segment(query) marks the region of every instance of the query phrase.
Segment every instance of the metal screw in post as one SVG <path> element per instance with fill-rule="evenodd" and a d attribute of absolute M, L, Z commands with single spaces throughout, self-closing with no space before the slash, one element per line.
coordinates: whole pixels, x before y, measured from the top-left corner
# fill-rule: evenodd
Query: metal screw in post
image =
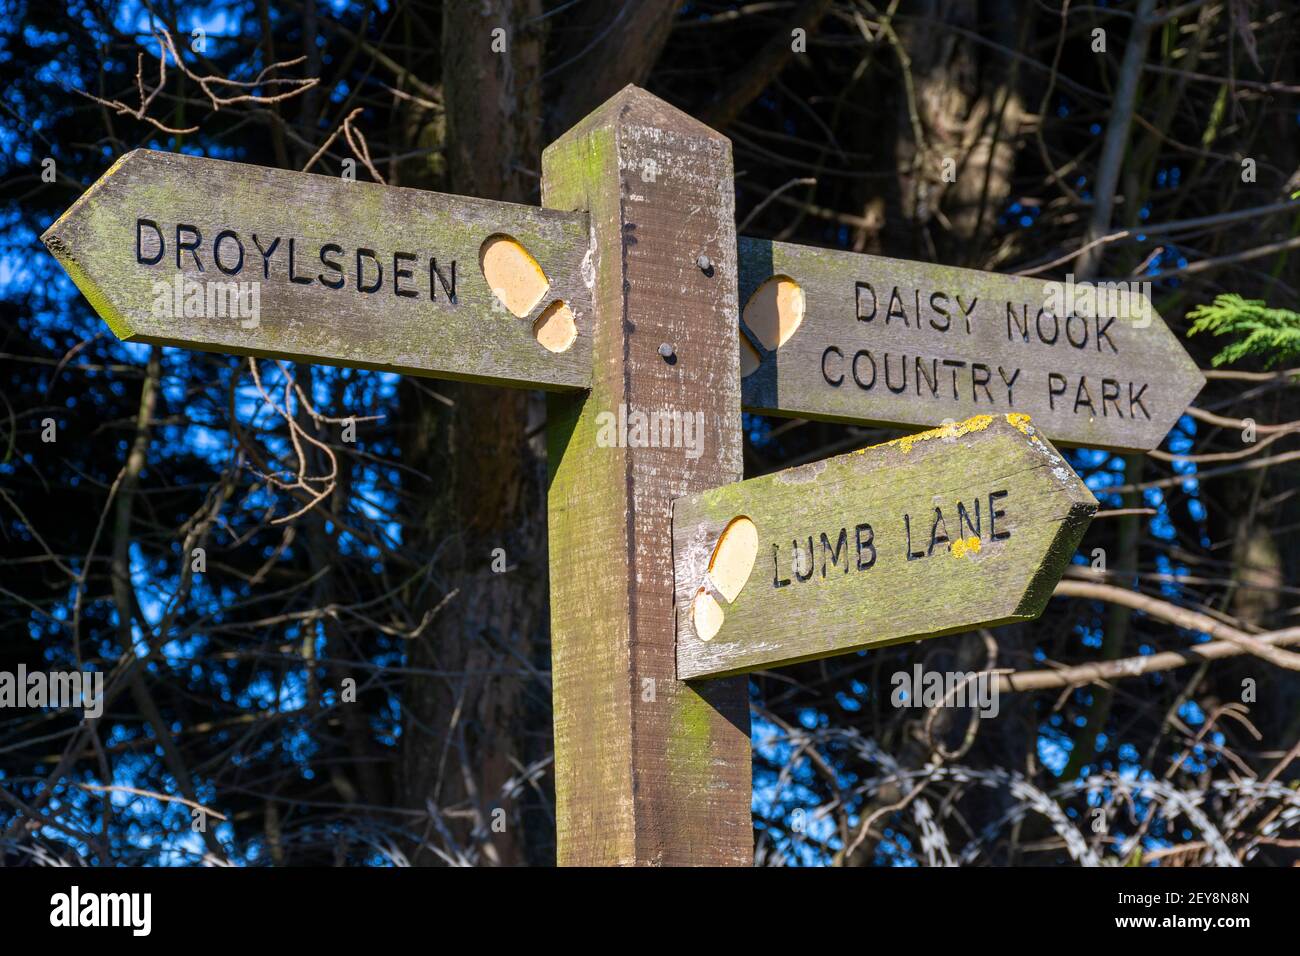
<path fill-rule="evenodd" d="M 697 257 L 696 262 L 697 267 L 708 277 L 712 277 L 714 273 L 714 268 L 710 258 L 706 255 L 702 254 Z"/>
<path fill-rule="evenodd" d="M 658 348 L 658 353 L 668 364 L 672 365 L 676 364 L 676 356 L 674 347 L 668 343 L 662 343 Z"/>

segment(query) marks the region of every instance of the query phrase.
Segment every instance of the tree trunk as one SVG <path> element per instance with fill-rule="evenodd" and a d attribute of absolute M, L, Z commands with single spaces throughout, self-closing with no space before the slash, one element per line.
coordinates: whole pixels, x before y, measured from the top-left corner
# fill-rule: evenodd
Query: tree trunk
<path fill-rule="evenodd" d="M 1010 194 L 1012 170 L 1023 113 L 1015 62 L 1002 52 L 990 49 L 956 31 L 978 32 L 1010 50 L 1019 50 L 1028 39 L 1031 14 L 1019 0 L 927 0 L 905 6 L 910 16 L 895 28 L 901 49 L 893 53 L 901 62 L 895 154 L 900 208 L 895 210 L 885 246 L 893 253 L 975 267 L 981 266 L 1000 210 Z"/>
<path fill-rule="evenodd" d="M 405 805 L 437 814 L 452 808 L 458 815 L 442 821 L 460 849 L 480 846 L 483 861 L 505 865 L 539 861 L 526 854 L 520 807 L 502 799 L 503 786 L 516 770 L 549 751 L 549 720 L 525 727 L 525 684 L 534 695 L 549 694 L 549 686 L 519 675 L 528 667 L 546 668 L 545 449 L 536 433 L 544 407 L 535 394 L 515 389 L 407 380 L 401 386 L 404 461 L 426 476 L 411 483 L 409 547 L 430 565 L 411 597 L 413 618 L 437 612 L 410 646 L 409 667 L 438 671 L 441 676 L 409 676 L 404 687 L 402 790 Z M 535 168 L 541 151 L 540 83 L 541 43 L 524 25 L 541 12 L 539 0 L 493 0 L 485 3 L 444 5 L 442 27 L 444 124 L 408 126 L 413 148 L 442 132 L 445 162 L 442 170 L 426 165 L 404 184 L 515 202 L 536 202 Z M 411 857 L 416 864 L 437 862 L 438 856 L 420 846 Z M 426 830 L 440 844 L 433 821 Z"/>
<path fill-rule="evenodd" d="M 426 476 L 411 483 L 410 549 L 431 564 L 410 598 L 416 619 L 445 603 L 410 647 L 409 667 L 439 671 L 441 676 L 411 676 L 404 687 L 402 783 L 405 805 L 423 810 L 454 807 L 472 812 L 443 821 L 461 847 L 481 842 L 485 861 L 504 864 L 553 862 L 555 853 L 549 777 L 519 789 L 524 805 L 502 798 L 502 787 L 524 767 L 543 761 L 553 751 L 550 707 L 544 425 L 546 404 L 535 391 L 405 380 L 401 387 L 403 461 Z M 520 203 L 538 203 L 540 158 L 548 136 L 563 131 L 627 83 L 643 83 L 666 41 L 677 4 L 627 3 L 621 13 L 595 4 L 565 23 L 565 46 L 547 53 L 540 0 L 490 0 L 444 6 L 442 25 L 442 117 L 413 105 L 404 133 L 407 150 L 443 146 L 443 159 L 402 164 L 403 184 Z M 427 846 L 412 854 L 417 864 L 437 861 Z"/>

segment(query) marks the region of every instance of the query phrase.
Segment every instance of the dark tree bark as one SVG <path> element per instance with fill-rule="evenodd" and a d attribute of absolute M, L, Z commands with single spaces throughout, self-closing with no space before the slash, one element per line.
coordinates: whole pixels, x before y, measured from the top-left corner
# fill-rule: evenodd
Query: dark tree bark
<path fill-rule="evenodd" d="M 505 831 L 493 833 L 492 822 L 504 783 L 541 748 L 529 745 L 523 721 L 523 680 L 513 673 L 538 660 L 546 629 L 544 460 L 538 440 L 528 438 L 540 407 L 536 397 L 522 390 L 407 380 L 402 385 L 405 461 L 426 476 L 410 489 L 419 523 L 408 528 L 415 551 L 430 562 L 427 575 L 413 595 L 415 617 L 436 614 L 410 648 L 410 667 L 444 672 L 450 676 L 408 678 L 404 693 L 402 788 L 404 804 L 433 813 L 449 808 L 473 813 L 445 821 L 459 844 L 469 846 L 473 831 L 486 836 L 485 859 L 506 865 L 526 862 L 518 807 L 506 806 Z M 540 157 L 541 42 L 526 24 L 541 13 L 540 1 L 445 4 L 442 21 L 444 129 L 445 163 L 441 182 L 427 173 L 409 184 L 519 203 L 536 201 L 534 170 L 520 164 Z M 492 570 L 493 551 L 503 549 L 508 572 Z M 433 854 L 419 848 L 413 862 L 435 862 Z M 417 125 L 410 130 L 422 141 L 429 131 Z"/>
<path fill-rule="evenodd" d="M 487 859 L 504 864 L 553 861 L 554 847 L 548 810 L 530 788 L 523 789 L 528 805 L 501 804 L 501 788 L 522 768 L 545 758 L 551 751 L 549 683 L 525 673 L 549 670 L 544 424 L 545 404 L 538 393 L 480 386 L 406 381 L 402 386 L 405 461 L 428 477 L 411 489 L 421 522 L 407 531 L 416 536 L 416 550 L 433 562 L 413 601 L 417 617 L 445 603 L 411 647 L 411 666 L 462 675 L 408 679 L 405 690 L 402 789 L 406 806 L 472 808 L 474 815 L 446 822 L 462 843 L 475 831 L 488 837 Z M 607 6 L 591 4 L 561 50 L 547 51 L 540 0 L 494 0 L 481 4 L 447 4 L 443 9 L 441 55 L 445 126 L 430 116 L 405 127 L 413 145 L 441 139 L 446 164 L 406 167 L 407 184 L 523 203 L 537 203 L 544 128 L 562 131 L 627 83 L 643 83 L 668 36 L 675 4 L 631 3 L 617 17 Z M 492 831 L 492 810 L 505 809 L 505 831 Z M 503 549 L 507 572 L 492 571 L 493 551 Z M 553 81 L 543 83 L 546 64 L 560 64 Z M 433 862 L 433 855 L 419 850 L 416 862 Z M 543 90 L 552 100 L 544 110 Z"/>
<path fill-rule="evenodd" d="M 1031 34 L 1032 8 L 1019 0 L 922 0 L 902 7 L 907 16 L 896 26 L 893 55 L 899 60 L 893 167 L 897 172 L 897 210 L 892 210 L 886 242 L 892 253 L 980 268 L 1000 210 L 1008 198 L 1023 112 L 1015 61 L 1005 53 L 974 41 L 969 34 L 980 34 L 1009 51 L 1020 51 Z"/>

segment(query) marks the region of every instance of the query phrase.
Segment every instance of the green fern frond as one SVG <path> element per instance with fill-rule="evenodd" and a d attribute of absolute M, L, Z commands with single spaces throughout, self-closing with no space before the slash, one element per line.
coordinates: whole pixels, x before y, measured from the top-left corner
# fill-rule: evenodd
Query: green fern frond
<path fill-rule="evenodd" d="M 1261 357 L 1266 367 L 1272 367 L 1300 356 L 1300 313 L 1285 309 L 1268 308 L 1263 300 L 1248 300 L 1234 293 L 1218 295 L 1212 304 L 1198 306 L 1187 313 L 1193 323 L 1188 334 L 1207 332 L 1216 336 L 1236 336 L 1237 340 L 1229 344 L 1211 360 L 1215 367 L 1247 357 Z"/>

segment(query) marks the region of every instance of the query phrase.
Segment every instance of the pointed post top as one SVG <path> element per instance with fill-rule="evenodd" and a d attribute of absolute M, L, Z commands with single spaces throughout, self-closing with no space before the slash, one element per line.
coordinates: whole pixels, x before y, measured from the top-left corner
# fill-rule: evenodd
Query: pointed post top
<path fill-rule="evenodd" d="M 684 111 L 642 88 L 632 84 L 628 84 L 563 134 L 556 142 L 566 141 L 575 136 L 581 136 L 601 127 L 624 129 L 631 127 L 649 127 L 673 132 L 683 137 L 729 143 L 727 137 Z M 551 152 L 554 143 L 544 151 Z"/>

